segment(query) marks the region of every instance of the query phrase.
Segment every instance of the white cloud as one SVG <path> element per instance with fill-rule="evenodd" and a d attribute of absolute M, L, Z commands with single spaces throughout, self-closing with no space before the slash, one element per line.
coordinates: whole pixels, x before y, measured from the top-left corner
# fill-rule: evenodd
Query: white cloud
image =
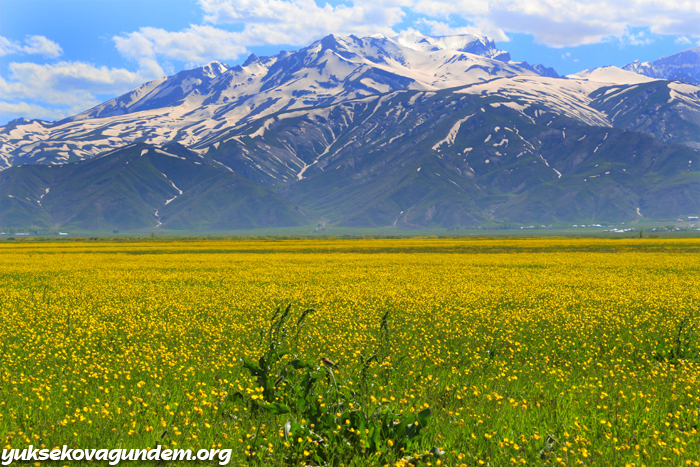
<path fill-rule="evenodd" d="M 192 64 L 202 64 L 216 59 L 236 60 L 253 46 L 285 44 L 303 46 L 331 33 L 365 35 L 376 33 L 391 35 L 399 33 L 396 29 L 409 12 L 417 17 L 413 23 L 435 35 L 472 33 L 486 35 L 498 41 L 509 41 L 507 33 L 531 33 L 536 41 L 555 47 L 574 46 L 618 38 L 624 43 L 640 45 L 651 42 L 653 38 L 643 33 L 630 33 L 630 28 L 648 27 L 655 34 L 673 34 L 700 35 L 700 2 L 688 0 L 620 0 L 614 3 L 606 0 L 358 0 L 333 5 L 325 4 L 320 6 L 313 0 L 198 0 L 206 25 L 196 25 L 177 31 L 146 27 L 113 38 L 119 52 L 125 57 L 176 60 Z"/>
<path fill-rule="evenodd" d="M 675 39 L 675 43 L 681 45 L 687 45 L 692 44 L 692 42 L 688 37 L 684 36 L 680 36 Z"/>
<path fill-rule="evenodd" d="M 240 44 L 240 34 L 219 29 L 206 25 L 191 25 L 188 29 L 177 32 L 171 32 L 161 29 L 148 27 L 142 28 L 138 31 L 114 37 L 117 50 L 125 57 L 138 59 L 145 58 L 155 58 L 159 56 L 186 62 L 208 62 L 215 59 L 223 60 L 236 58 L 246 52 L 246 46 Z"/>
<path fill-rule="evenodd" d="M 412 11 L 434 18 L 449 18 L 453 20 L 457 17 L 477 25 L 487 20 L 495 28 L 503 32 L 532 34 L 537 42 L 557 47 L 596 43 L 610 37 L 624 37 L 629 27 L 649 27 L 652 33 L 660 34 L 700 36 L 700 2 L 688 0 L 621 0 L 614 2 L 597 0 L 416 0 Z M 637 42 L 648 43 L 651 38 L 631 38 Z"/>
<path fill-rule="evenodd" d="M 8 116 L 12 118 L 16 118 L 23 117 L 31 119 L 56 120 L 62 119 L 80 112 L 86 108 L 79 105 L 68 108 L 53 108 L 45 105 L 41 105 L 25 102 L 11 103 L 0 101 L 0 116 Z"/>
<path fill-rule="evenodd" d="M 138 31 L 124 34 L 113 38 L 120 53 L 127 58 L 160 57 L 194 63 L 204 63 L 214 60 L 235 59 L 246 53 L 248 47 L 272 44 L 284 44 L 304 46 L 329 34 L 348 34 L 367 35 L 375 33 L 394 34 L 392 27 L 402 21 L 404 13 L 400 6 L 412 0 L 397 0 L 359 1 L 351 6 L 346 5 L 332 6 L 327 4 L 321 7 L 311 0 L 199 0 L 207 22 L 215 24 L 234 24 L 242 26 L 242 30 L 233 32 L 210 25 L 192 25 L 181 31 L 173 32 L 155 28 L 142 28 Z"/>
<path fill-rule="evenodd" d="M 33 35 L 27 37 L 24 41 L 25 46 L 19 42 L 8 39 L 0 35 L 0 56 L 15 54 L 37 54 L 52 58 L 60 56 L 63 52 L 62 48 L 56 43 L 43 36 Z"/>
<path fill-rule="evenodd" d="M 22 98 L 40 99 L 46 102 L 57 104 L 70 104 L 79 96 L 89 94 L 108 94 L 125 92 L 145 82 L 162 76 L 163 72 L 158 65 L 151 61 L 145 60 L 141 62 L 141 69 L 135 72 L 120 68 L 97 67 L 88 63 L 78 62 L 61 62 L 53 64 L 38 64 L 26 62 L 20 63 L 14 62 L 9 65 L 10 73 L 8 81 L 0 77 L 0 93 L 4 99 Z"/>
<path fill-rule="evenodd" d="M 485 20 L 481 20 L 476 24 L 472 26 L 458 27 L 454 27 L 444 22 L 420 18 L 415 23 L 423 26 L 427 29 L 430 35 L 441 36 L 471 34 L 487 36 L 497 41 L 507 42 L 511 39 L 500 29 L 496 27 L 491 23 Z"/>
<path fill-rule="evenodd" d="M 294 33 L 291 44 L 308 43 L 309 39 L 305 40 L 298 35 L 306 31 L 313 36 L 339 33 L 370 34 L 374 32 L 384 32 L 402 20 L 404 13 L 400 7 L 412 5 L 413 0 L 380 0 L 374 1 L 362 0 L 356 1 L 351 5 L 342 4 L 335 6 L 328 5 L 318 6 L 314 0 L 198 0 L 205 14 L 205 21 L 216 24 L 238 23 L 245 24 L 244 37 L 247 30 L 252 33 L 256 28 L 252 25 L 266 25 L 265 29 L 277 26 L 278 34 Z M 260 40 L 264 38 L 255 34 Z M 266 41 L 262 43 L 278 43 Z"/>
<path fill-rule="evenodd" d="M 436 18 L 448 18 L 453 15 L 471 18 L 486 17 L 492 9 L 489 0 L 456 0 L 452 1 L 438 0 L 418 0 L 411 6 L 414 12 Z"/>
<path fill-rule="evenodd" d="M 628 44 L 636 46 L 642 45 L 646 45 L 650 44 L 654 42 L 654 38 L 650 36 L 646 31 L 640 31 L 635 33 L 627 30 L 620 39 L 620 44 Z"/>
<path fill-rule="evenodd" d="M 83 62 L 60 62 L 53 64 L 38 64 L 26 62 L 19 63 L 15 62 L 9 64 L 9 78 L 0 77 L 0 95 L 2 99 L 0 111 L 3 115 L 24 116 L 31 118 L 59 118 L 77 113 L 98 104 L 103 100 L 96 95 L 120 95 L 146 82 L 163 76 L 163 71 L 154 60 L 143 59 L 139 62 L 140 68 L 135 72 L 120 68 L 97 67 Z"/>

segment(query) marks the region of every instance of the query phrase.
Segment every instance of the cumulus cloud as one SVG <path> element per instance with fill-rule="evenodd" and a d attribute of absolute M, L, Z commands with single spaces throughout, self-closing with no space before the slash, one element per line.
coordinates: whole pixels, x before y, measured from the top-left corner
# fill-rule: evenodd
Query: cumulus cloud
<path fill-rule="evenodd" d="M 502 32 L 533 34 L 536 41 L 555 47 L 574 46 L 599 42 L 611 37 L 624 37 L 630 27 L 648 27 L 652 33 L 676 35 L 681 34 L 696 36 L 700 35 L 700 3 L 695 1 L 651 0 L 619 0 L 615 2 L 596 0 L 417 0 L 412 7 L 413 11 L 434 18 L 459 18 L 477 24 L 481 21 L 486 21 Z M 629 43 L 648 43 L 652 38 L 631 37 Z"/>
<path fill-rule="evenodd" d="M 614 38 L 616 40 L 620 43 L 621 46 L 629 45 L 638 46 L 647 45 L 652 43 L 658 38 L 658 34 L 651 34 L 647 31 L 641 30 L 635 32 L 628 28 L 620 37 Z"/>
<path fill-rule="evenodd" d="M 163 76 L 163 70 L 154 60 L 142 59 L 139 63 L 139 69 L 135 72 L 120 68 L 99 67 L 88 63 L 63 61 L 53 64 L 40 64 L 25 62 L 9 64 L 9 75 L 7 79 L 0 77 L 0 95 L 3 99 L 0 103 L 0 114 L 12 116 L 24 116 L 32 118 L 59 118 L 78 113 L 103 101 L 97 95 L 116 95 L 124 93 L 146 82 Z"/>
<path fill-rule="evenodd" d="M 449 25 L 448 23 L 424 18 L 421 18 L 414 22 L 417 26 L 421 26 L 428 30 L 429 35 L 442 36 L 472 34 L 486 36 L 497 41 L 507 42 L 511 39 L 500 29 L 496 27 L 490 22 L 485 20 L 481 20 L 476 24 L 470 26 L 456 27 Z"/>
<path fill-rule="evenodd" d="M 135 72 L 120 68 L 97 67 L 91 64 L 80 62 L 61 62 L 53 64 L 19 63 L 14 62 L 9 65 L 10 72 L 8 81 L 0 77 L 0 92 L 4 99 L 23 98 L 41 99 L 43 101 L 56 104 L 71 104 L 77 96 L 84 94 L 108 94 L 125 92 L 149 80 L 162 76 L 162 69 L 153 61 L 143 60 L 141 64 L 141 69 Z"/>
<path fill-rule="evenodd" d="M 80 105 L 67 108 L 53 108 L 48 106 L 25 102 L 11 103 L 0 101 L 0 116 L 10 116 L 13 118 L 23 117 L 32 119 L 53 120 L 58 120 L 79 113 L 87 107 Z M 96 105 L 92 104 L 86 108 Z"/>
<path fill-rule="evenodd" d="M 330 5 L 318 6 L 314 0 L 198 0 L 205 14 L 205 21 L 215 24 L 240 23 L 247 25 L 243 31 L 259 29 L 251 25 L 265 25 L 270 32 L 275 32 L 272 26 L 277 25 L 276 35 L 289 35 L 293 42 L 286 43 L 308 42 L 308 39 L 304 40 L 305 32 L 313 36 L 334 32 L 339 34 L 346 33 L 370 34 L 374 32 L 384 32 L 402 20 L 404 13 L 400 7 L 410 7 L 414 0 L 379 0 L 375 1 L 359 0 L 351 4 Z M 260 40 L 265 40 L 263 36 L 253 35 Z"/>
<path fill-rule="evenodd" d="M 215 58 L 216 44 L 206 45 L 218 36 L 223 42 L 220 58 L 235 58 L 241 53 L 236 51 L 252 46 L 271 44 L 305 45 L 329 33 L 366 35 L 377 32 L 389 35 L 399 33 L 396 28 L 408 14 L 420 16 L 414 23 L 437 35 L 471 33 L 487 35 L 499 41 L 508 41 L 507 33 L 531 33 L 538 42 L 557 47 L 596 43 L 615 37 L 636 45 L 647 44 L 654 39 L 629 33 L 629 28 L 649 28 L 653 34 L 700 36 L 700 2 L 685 0 L 621 0 L 614 2 L 603 0 L 358 0 L 333 6 L 326 4 L 320 6 L 313 0 L 198 0 L 206 23 L 214 25 L 238 25 L 243 29 L 238 32 L 228 32 L 196 26 L 180 32 L 142 31 L 122 36 L 122 48 L 127 56 L 134 56 L 134 47 L 141 43 L 144 50 L 178 59 L 187 55 L 187 61 L 205 61 Z M 180 43 L 183 37 L 195 37 L 205 45 L 200 48 L 191 43 Z M 171 53 L 166 46 L 171 40 L 179 45 Z M 133 46 L 123 43 L 128 39 L 133 42 Z"/>
<path fill-rule="evenodd" d="M 381 0 L 364 3 L 360 1 L 353 5 L 319 6 L 312 0 L 201 0 L 200 4 L 205 14 L 206 25 L 192 25 L 181 31 L 170 31 L 154 28 L 142 28 L 138 31 L 123 34 L 113 38 L 118 51 L 124 56 L 130 58 L 162 58 L 193 63 L 204 63 L 214 60 L 236 59 L 247 52 L 248 47 L 273 44 L 285 44 L 303 46 L 330 33 L 367 35 L 377 33 L 394 34 L 392 27 L 402 21 L 404 13 L 400 6 L 403 0 Z M 239 25 L 243 28 L 238 31 L 229 31 L 213 25 Z"/>
<path fill-rule="evenodd" d="M 192 25 L 185 30 L 177 32 L 170 32 L 163 29 L 146 27 L 134 32 L 113 37 L 117 50 L 124 56 L 137 59 L 162 57 L 187 62 L 206 62 L 216 59 L 224 60 L 237 58 L 241 54 L 245 53 L 246 47 L 240 44 L 241 38 L 239 33 L 230 32 L 206 25 Z"/>
<path fill-rule="evenodd" d="M 398 34 L 401 23 L 410 13 L 415 25 L 434 35 L 442 35 L 472 33 L 485 35 L 502 42 L 508 41 L 508 33 L 531 33 L 537 42 L 555 47 L 574 46 L 618 38 L 626 43 L 639 45 L 651 42 L 653 38 L 642 33 L 630 34 L 630 28 L 649 27 L 652 33 L 696 36 L 700 35 L 700 2 L 685 0 L 620 0 L 616 2 L 597 0 L 357 0 L 333 5 L 319 5 L 313 0 L 198 0 L 204 16 L 205 25 L 192 25 L 178 32 L 146 27 L 113 38 L 118 51 L 127 58 L 159 58 L 202 64 L 215 59 L 234 60 L 245 54 L 250 47 L 265 45 L 306 45 L 330 33 L 365 35 L 380 33 L 387 35 Z"/>
<path fill-rule="evenodd" d="M 25 37 L 24 46 L 22 43 L 0 36 L 0 56 L 15 54 L 33 54 L 42 55 L 46 57 L 55 58 L 61 55 L 63 51 L 59 45 L 43 36 L 35 35 Z"/>
<path fill-rule="evenodd" d="M 392 27 L 402 21 L 404 13 L 400 7 L 377 4 L 362 4 L 331 6 L 327 4 L 322 7 L 317 6 L 313 0 L 263 0 L 256 2 L 252 2 L 250 7 L 233 9 L 218 13 L 217 19 L 220 23 L 227 19 L 234 23 L 243 23 L 244 28 L 241 34 L 241 40 L 248 45 L 280 44 L 305 45 L 331 33 L 340 35 L 353 34 L 364 36 L 375 33 L 394 34 Z M 238 20 L 234 15 L 238 14 Z"/>
<path fill-rule="evenodd" d="M 676 38 L 674 42 L 677 44 L 682 45 L 688 45 L 692 44 L 692 42 L 688 37 L 684 36 L 678 36 L 680 37 Z"/>

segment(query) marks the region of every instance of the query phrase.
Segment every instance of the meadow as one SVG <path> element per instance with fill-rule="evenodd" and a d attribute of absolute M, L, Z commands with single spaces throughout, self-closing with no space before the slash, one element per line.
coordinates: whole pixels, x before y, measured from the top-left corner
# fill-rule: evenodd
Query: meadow
<path fill-rule="evenodd" d="M 700 466 L 700 260 L 700 239 L 403 239 L 284 239 L 280 240 L 0 242 L 0 445 L 7 449 L 24 447 L 143 448 L 161 445 L 182 448 L 233 448 L 232 465 L 394 465 L 505 466 L 509 465 Z M 321 364 L 321 356 L 337 363 L 332 369 Z"/>

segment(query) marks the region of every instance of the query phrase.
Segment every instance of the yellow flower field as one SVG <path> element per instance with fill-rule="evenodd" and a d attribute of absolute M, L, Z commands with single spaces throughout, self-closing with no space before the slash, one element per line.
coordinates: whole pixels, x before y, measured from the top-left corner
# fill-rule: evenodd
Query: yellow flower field
<path fill-rule="evenodd" d="M 71 446 L 84 448 L 153 447 L 158 444 L 188 448 L 233 448 L 232 465 L 313 465 L 340 459 L 347 465 L 643 465 L 700 466 L 700 335 L 700 239 L 413 239 L 358 239 L 96 242 L 2 242 L 0 250 L 0 442 L 6 448 Z M 386 408 L 398 417 L 430 409 L 431 418 L 413 445 L 402 445 L 392 438 L 349 457 L 329 441 L 311 436 L 295 438 L 285 435 L 284 426 L 290 416 L 302 426 L 315 427 L 291 414 L 255 410 L 256 405 L 283 401 L 279 392 L 274 401 L 243 366 L 244 357 L 256 363 L 263 352 L 275 307 L 292 303 L 292 313 L 314 307 L 289 353 L 316 366 L 322 356 L 336 362 L 337 391 L 357 397 L 345 409 L 361 408 L 371 414 Z M 360 443 L 368 434 L 338 415 L 337 440 L 348 430 Z M 335 387 L 327 372 L 318 383 L 328 395 L 315 402 L 322 412 Z M 383 349 L 367 366 L 365 383 L 357 376 L 374 349 Z M 388 328 L 380 332 L 381 318 L 388 311 Z"/>

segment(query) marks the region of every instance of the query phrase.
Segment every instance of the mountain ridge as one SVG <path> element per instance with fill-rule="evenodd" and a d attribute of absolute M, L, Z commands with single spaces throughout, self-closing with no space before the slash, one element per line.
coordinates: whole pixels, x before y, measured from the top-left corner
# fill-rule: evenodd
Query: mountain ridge
<path fill-rule="evenodd" d="M 623 70 L 631 71 L 649 77 L 680 81 L 692 84 L 700 84 L 700 46 L 698 46 L 649 62 L 641 62 L 637 60 L 622 67 Z"/>
<path fill-rule="evenodd" d="M 232 128 L 283 110 L 325 105 L 400 89 L 437 90 L 491 79 L 497 76 L 537 75 L 537 69 L 552 74 L 552 70 L 504 60 L 509 54 L 497 50 L 492 40 L 461 39 L 462 49 L 482 53 L 486 56 L 464 51 L 441 48 L 451 44 L 446 37 L 431 38 L 435 43 L 428 46 L 420 42 L 430 37 L 411 34 L 392 39 L 382 36 L 361 38 L 330 35 L 296 52 L 283 52 L 273 57 L 250 57 L 243 66 L 230 67 L 214 62 L 194 70 L 185 70 L 173 76 L 148 82 L 132 91 L 79 114 L 42 128 L 25 128 L 19 138 L 13 137 L 9 128 L 0 129 L 0 152 L 4 168 L 18 163 L 54 160 L 58 163 L 88 158 L 119 145 L 141 140 L 156 145 L 176 141 L 188 147 L 206 141 L 214 143 L 222 128 Z"/>
<path fill-rule="evenodd" d="M 415 228 L 475 226 L 499 221 L 520 223 L 607 222 L 697 214 L 700 209 L 700 86 L 650 77 L 617 67 L 600 67 L 564 77 L 543 66 L 513 61 L 488 38 L 468 35 L 431 37 L 415 33 L 390 38 L 379 35 L 364 37 L 330 35 L 302 49 L 269 57 L 250 56 L 243 64 L 232 68 L 218 61 L 149 83 L 61 122 L 16 120 L 0 129 L 0 222 L 89 229 L 152 228 L 203 230 L 302 224 L 318 220 L 338 226 Z"/>

